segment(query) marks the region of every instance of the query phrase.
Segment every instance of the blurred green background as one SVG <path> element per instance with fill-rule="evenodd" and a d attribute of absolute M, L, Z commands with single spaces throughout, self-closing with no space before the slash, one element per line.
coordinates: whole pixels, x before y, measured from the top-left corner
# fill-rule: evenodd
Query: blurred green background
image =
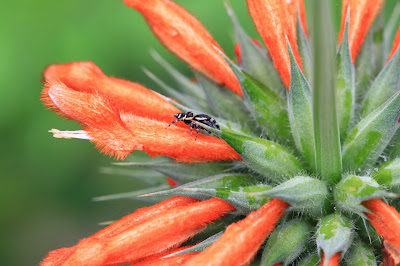
<path fill-rule="evenodd" d="M 190 74 L 189 69 L 160 45 L 138 13 L 126 7 L 118 0 L 93 1 L 79 0 L 58 1 L 42 0 L 33 1 L 24 0 L 20 1 L 1 1 L 0 6 L 0 166 L 0 265 L 37 265 L 49 250 L 75 244 L 79 239 L 87 236 L 101 228 L 97 223 L 115 219 L 127 214 L 142 203 L 127 201 L 93 202 L 91 198 L 101 195 L 132 190 L 143 185 L 124 177 L 101 174 L 99 168 L 110 164 L 113 160 L 97 152 L 89 142 L 81 140 L 65 140 L 55 139 L 47 131 L 52 128 L 63 130 L 80 129 L 74 122 L 66 122 L 44 108 L 39 101 L 41 89 L 41 71 L 49 64 L 85 60 L 93 61 L 107 74 L 143 83 L 151 89 L 155 86 L 143 73 L 140 67 L 145 67 L 164 78 L 165 72 L 151 58 L 148 51 L 154 49 L 185 73 Z M 233 39 L 232 29 L 221 0 L 176 0 L 202 21 L 229 56 L 233 57 Z M 248 16 L 245 0 L 230 0 L 241 20 L 252 36 L 257 35 Z"/>

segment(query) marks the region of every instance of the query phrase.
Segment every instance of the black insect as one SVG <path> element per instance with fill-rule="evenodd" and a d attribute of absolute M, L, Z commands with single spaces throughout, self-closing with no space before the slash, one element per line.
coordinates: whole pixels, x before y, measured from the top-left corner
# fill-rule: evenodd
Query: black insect
<path fill-rule="evenodd" d="M 220 127 L 216 120 L 208 115 L 204 114 L 201 114 L 195 115 L 191 111 L 184 113 L 178 113 L 173 116 L 178 119 L 171 122 L 168 127 L 172 124 L 181 121 L 190 126 L 190 132 L 192 136 L 192 132 L 193 128 L 196 128 L 196 138 L 197 140 L 198 131 L 199 133 L 200 129 L 207 131 L 208 133 L 212 133 L 199 124 L 203 124 L 213 128 L 220 129 Z"/>

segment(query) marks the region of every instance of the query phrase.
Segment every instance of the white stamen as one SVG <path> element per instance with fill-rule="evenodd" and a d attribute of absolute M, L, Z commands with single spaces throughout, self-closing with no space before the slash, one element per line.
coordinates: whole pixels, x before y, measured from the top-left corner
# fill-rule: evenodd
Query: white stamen
<path fill-rule="evenodd" d="M 72 139 L 70 138 L 82 139 L 91 140 L 92 138 L 88 135 L 86 131 L 82 130 L 70 131 L 61 131 L 57 129 L 52 129 L 48 131 L 52 133 L 53 133 L 53 137 L 58 138 Z"/>

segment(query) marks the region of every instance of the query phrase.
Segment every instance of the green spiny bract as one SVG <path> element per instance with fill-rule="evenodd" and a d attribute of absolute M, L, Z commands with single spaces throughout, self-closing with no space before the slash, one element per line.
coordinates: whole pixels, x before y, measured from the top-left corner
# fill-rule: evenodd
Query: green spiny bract
<path fill-rule="evenodd" d="M 227 201 L 236 207 L 237 211 L 229 219 L 236 219 L 258 208 L 271 198 L 280 198 L 291 205 L 287 214 L 267 241 L 262 260 L 263 266 L 281 262 L 286 265 L 295 262 L 301 265 L 314 265 L 319 260 L 317 253 L 324 252 L 326 260 L 339 251 L 348 265 L 374 265 L 381 260 L 380 253 L 371 250 L 369 240 L 380 241 L 365 222 L 367 209 L 361 205 L 363 201 L 376 198 L 385 198 L 398 205 L 395 193 L 400 186 L 400 163 L 397 157 L 400 143 L 398 128 L 398 119 L 400 111 L 400 93 L 398 87 L 400 72 L 400 51 L 396 52 L 390 61 L 380 65 L 382 71 L 368 71 L 376 67 L 372 62 L 365 59 L 369 51 L 389 45 L 375 42 L 372 38 L 366 38 L 359 58 L 353 66 L 349 48 L 347 19 L 343 40 L 339 46 L 336 58 L 336 98 L 331 101 L 336 104 L 341 147 L 342 176 L 336 182 L 322 179 L 317 169 L 313 110 L 311 60 L 310 48 L 300 23 L 297 28 L 300 53 L 303 59 L 304 72 L 300 69 L 288 44 L 291 66 L 291 85 L 288 93 L 283 85 L 264 49 L 256 46 L 246 34 L 232 11 L 228 8 L 228 12 L 233 21 L 236 36 L 242 52 L 242 62 L 239 66 L 225 57 L 242 86 L 244 101 L 196 72 L 198 83 L 191 82 L 155 54 L 155 58 L 187 93 L 172 91 L 170 87 L 148 72 L 150 76 L 160 87 L 160 92 L 170 97 L 176 98 L 188 106 L 184 106 L 167 99 L 183 112 L 203 113 L 214 117 L 221 126 L 221 131 L 205 127 L 224 140 L 241 155 L 243 161 L 239 163 L 221 163 L 185 164 L 166 161 L 147 163 L 126 163 L 125 166 L 144 167 L 164 174 L 178 182 L 179 186 L 167 190 L 164 185 L 142 195 L 149 196 L 182 195 L 203 199 L 218 197 Z M 210 231 L 203 234 L 211 237 L 189 250 L 201 251 L 215 241 L 221 234 Z M 138 193 L 129 193 L 125 196 L 130 198 Z"/>

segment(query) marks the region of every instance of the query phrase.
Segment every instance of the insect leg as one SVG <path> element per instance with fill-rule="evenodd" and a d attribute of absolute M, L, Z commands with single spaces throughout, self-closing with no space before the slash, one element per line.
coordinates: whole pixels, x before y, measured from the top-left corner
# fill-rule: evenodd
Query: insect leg
<path fill-rule="evenodd" d="M 173 121 L 164 129 L 166 129 L 172 125 L 172 124 L 182 120 L 183 119 L 178 119 Z"/>
<path fill-rule="evenodd" d="M 197 141 L 197 137 L 200 130 L 201 126 L 196 124 L 196 134 L 195 141 Z"/>

